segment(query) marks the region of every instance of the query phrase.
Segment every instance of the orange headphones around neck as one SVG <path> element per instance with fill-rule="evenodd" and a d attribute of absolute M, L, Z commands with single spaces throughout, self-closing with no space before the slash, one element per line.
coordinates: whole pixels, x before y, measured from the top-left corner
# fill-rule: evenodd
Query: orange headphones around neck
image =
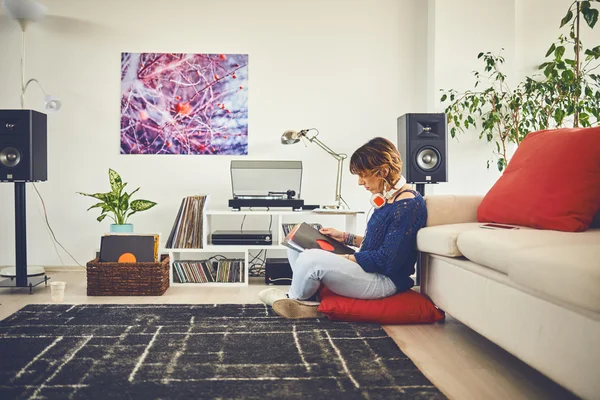
<path fill-rule="evenodd" d="M 370 200 L 371 205 L 377 209 L 382 207 L 386 204 L 388 200 L 392 198 L 393 194 L 404 186 L 407 182 L 405 178 L 402 175 L 399 180 L 394 187 L 391 188 L 387 191 L 384 190 L 383 193 L 377 193 L 372 196 Z"/>

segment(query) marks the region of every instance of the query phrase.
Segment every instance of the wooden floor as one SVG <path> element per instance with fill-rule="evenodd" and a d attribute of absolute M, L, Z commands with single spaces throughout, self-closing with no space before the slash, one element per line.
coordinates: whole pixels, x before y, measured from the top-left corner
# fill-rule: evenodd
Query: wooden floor
<path fill-rule="evenodd" d="M 447 317 L 446 323 L 431 325 L 390 326 L 384 327 L 402 350 L 441 391 L 452 399 L 570 399 L 576 397 L 451 317 Z M 87 297 L 85 272 L 47 272 L 53 281 L 67 281 L 64 303 L 70 304 L 113 303 L 128 304 L 235 303 L 259 303 L 257 293 L 266 287 L 260 278 L 254 278 L 248 287 L 236 288 L 200 288 L 172 287 L 161 297 Z M 0 321 L 26 305 L 51 303 L 50 288 L 40 285 L 31 296 L 28 289 L 0 288 Z M 286 290 L 286 285 L 279 288 Z"/>

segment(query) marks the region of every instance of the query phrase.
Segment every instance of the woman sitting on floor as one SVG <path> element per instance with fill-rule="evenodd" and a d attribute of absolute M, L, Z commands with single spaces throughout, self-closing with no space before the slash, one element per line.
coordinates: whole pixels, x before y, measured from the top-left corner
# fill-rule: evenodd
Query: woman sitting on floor
<path fill-rule="evenodd" d="M 410 189 L 402 175 L 402 160 L 394 144 L 384 138 L 374 138 L 353 153 L 350 163 L 351 174 L 358 175 L 358 184 L 375 195 L 383 196 L 385 201 L 382 207 L 376 208 L 368 222 L 364 237 L 339 231 L 332 228 L 323 228 L 320 232 L 350 246 L 360 247 L 353 255 L 339 255 L 323 250 L 310 249 L 300 253 L 288 249 L 288 257 L 294 275 L 289 293 L 273 288 L 263 290 L 259 295 L 262 302 L 272 306 L 276 313 L 287 318 L 315 318 L 321 316 L 317 310 L 319 303 L 314 301 L 321 282 L 338 295 L 359 299 L 377 299 L 387 297 L 410 289 L 415 284 L 410 277 L 415 271 L 414 266 L 417 260 L 416 237 L 418 230 L 426 225 L 427 215 L 425 202 L 420 194 Z"/>

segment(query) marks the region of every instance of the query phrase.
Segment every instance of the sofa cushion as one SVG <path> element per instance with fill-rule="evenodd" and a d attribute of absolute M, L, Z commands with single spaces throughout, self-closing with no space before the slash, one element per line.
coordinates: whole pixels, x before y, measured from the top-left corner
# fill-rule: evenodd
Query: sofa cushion
<path fill-rule="evenodd" d="M 452 224 L 427 227 L 420 229 L 417 235 L 417 247 L 419 251 L 436 254 L 449 257 L 459 257 L 463 255 L 457 246 L 457 241 L 459 234 L 466 231 L 473 230 L 480 230 L 480 223 L 463 223 L 459 224 Z"/>
<path fill-rule="evenodd" d="M 600 127 L 588 128 L 555 129 L 531 133 L 522 141 L 503 174 L 486 195 L 479 206 L 477 215 L 480 222 L 494 222 L 526 226 L 539 229 L 547 229 L 574 232 L 585 231 L 590 225 L 594 216 L 600 208 Z"/>
<path fill-rule="evenodd" d="M 537 230 L 520 226 L 518 230 L 484 229 L 465 231 L 459 235 L 457 245 L 460 252 L 467 258 L 472 261 L 492 269 L 508 274 L 509 262 L 516 253 L 521 250 L 537 248 L 547 249 L 557 245 L 576 244 L 584 242 L 592 246 L 593 242 L 600 243 L 600 231 L 594 230 L 578 233 L 563 232 L 546 230 Z"/>
<path fill-rule="evenodd" d="M 441 225 L 455 224 L 462 223 L 477 222 L 477 209 L 484 196 L 450 195 L 430 195 L 424 197 L 426 203 L 427 213 L 426 227 Z"/>
<path fill-rule="evenodd" d="M 508 274 L 510 279 L 516 283 L 535 291 L 588 310 L 598 313 L 600 312 L 600 230 L 598 230 L 596 245 L 584 243 L 557 244 L 550 246 L 525 249 L 513 253 L 508 259 Z"/>

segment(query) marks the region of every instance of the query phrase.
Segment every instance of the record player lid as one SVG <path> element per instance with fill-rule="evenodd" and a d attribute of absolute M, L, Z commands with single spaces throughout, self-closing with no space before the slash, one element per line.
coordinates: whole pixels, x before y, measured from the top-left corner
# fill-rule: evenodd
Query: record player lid
<path fill-rule="evenodd" d="M 285 194 L 288 190 L 293 190 L 296 194 L 291 198 L 296 199 L 300 199 L 302 175 L 302 161 L 280 161 L 258 160 L 231 160 L 231 174 L 232 192 L 233 198 L 244 196 L 268 196 L 273 193 L 281 193 L 287 198 Z"/>

